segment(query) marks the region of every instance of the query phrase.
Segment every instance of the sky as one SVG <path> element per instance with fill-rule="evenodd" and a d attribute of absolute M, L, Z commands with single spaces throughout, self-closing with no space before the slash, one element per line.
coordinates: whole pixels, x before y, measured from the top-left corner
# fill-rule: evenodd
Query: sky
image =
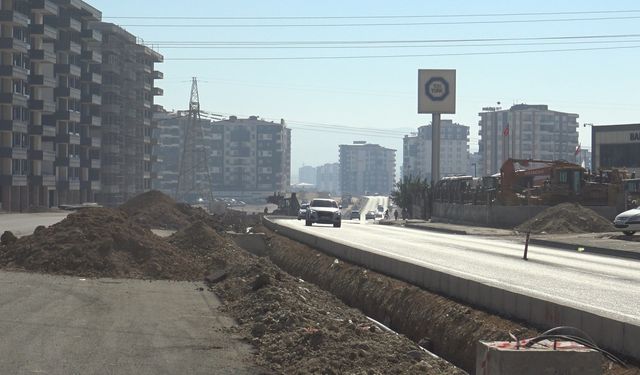
<path fill-rule="evenodd" d="M 470 127 L 470 149 L 477 150 L 479 113 L 483 107 L 500 105 L 506 108 L 516 103 L 547 104 L 550 109 L 579 114 L 581 147 L 590 148 L 590 128 L 582 124 L 640 123 L 640 5 L 635 1 L 548 1 L 526 2 L 486 0 L 482 1 L 440 1 L 413 0 L 398 2 L 372 0 L 343 1 L 329 0 L 320 2 L 263 0 L 241 1 L 192 0 L 177 1 L 159 0 L 87 0 L 103 12 L 103 20 L 121 25 L 165 56 L 165 62 L 156 68 L 166 75 L 156 86 L 164 88 L 164 96 L 155 100 L 169 110 L 187 108 L 192 77 L 198 77 L 201 108 L 212 113 L 244 117 L 255 115 L 268 120 L 284 119 L 292 130 L 292 172 L 294 179 L 300 166 L 338 162 L 338 145 L 363 140 L 397 150 L 397 165 L 402 163 L 402 136 L 430 122 L 430 116 L 417 113 L 417 73 L 419 69 L 457 69 L 457 114 L 442 116 Z"/>

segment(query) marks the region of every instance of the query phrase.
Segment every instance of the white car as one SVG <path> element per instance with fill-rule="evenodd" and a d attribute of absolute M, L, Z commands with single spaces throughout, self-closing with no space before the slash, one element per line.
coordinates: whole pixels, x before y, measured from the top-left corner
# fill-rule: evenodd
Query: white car
<path fill-rule="evenodd" d="M 622 231 L 625 235 L 632 236 L 636 231 L 640 231 L 640 207 L 629 210 L 619 214 L 614 220 L 614 226 L 618 229 Z"/>
<path fill-rule="evenodd" d="M 339 206 L 335 200 L 329 199 L 315 199 L 311 201 L 306 213 L 306 220 L 305 222 L 306 226 L 310 226 L 314 223 L 334 224 L 332 225 L 337 228 L 341 227 L 341 206 Z"/>

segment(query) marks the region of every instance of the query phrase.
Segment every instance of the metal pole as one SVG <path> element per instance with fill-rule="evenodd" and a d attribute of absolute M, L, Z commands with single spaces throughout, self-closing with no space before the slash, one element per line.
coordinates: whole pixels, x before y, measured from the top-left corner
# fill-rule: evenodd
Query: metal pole
<path fill-rule="evenodd" d="M 528 247 L 530 236 L 530 232 L 527 232 L 526 236 L 525 245 L 524 254 L 523 258 L 524 260 L 528 260 Z"/>
<path fill-rule="evenodd" d="M 441 117 L 440 113 L 432 113 L 432 152 L 431 171 L 431 175 L 432 187 L 440 178 L 440 152 L 441 130 Z"/>

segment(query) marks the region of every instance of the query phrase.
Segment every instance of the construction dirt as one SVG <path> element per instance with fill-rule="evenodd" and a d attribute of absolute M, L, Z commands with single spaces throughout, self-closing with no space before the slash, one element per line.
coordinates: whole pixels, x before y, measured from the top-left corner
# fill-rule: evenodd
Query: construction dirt
<path fill-rule="evenodd" d="M 531 219 L 517 227 L 516 230 L 523 233 L 528 232 L 536 234 L 558 234 L 581 233 L 606 232 L 612 232 L 616 231 L 611 222 L 590 209 L 582 206 L 576 203 L 564 203 L 549 208 L 543 211 Z"/>
<path fill-rule="evenodd" d="M 39 227 L 34 234 L 0 246 L 0 268 L 77 276 L 187 280 L 205 280 L 224 303 L 223 309 L 238 321 L 238 325 L 229 329 L 230 336 L 239 334 L 256 347 L 258 364 L 276 374 L 305 373 L 340 374 L 463 374 L 462 369 L 473 371 L 477 340 L 509 339 L 509 332 L 521 337 L 534 336 L 536 331 L 503 318 L 497 317 L 433 294 L 413 286 L 327 256 L 306 246 L 271 232 L 259 225 L 254 226 L 254 231 L 266 233 L 267 253 L 260 258 L 238 247 L 226 231 L 235 227 L 241 232 L 256 219 L 232 212 L 214 217 L 202 217 L 201 210 L 177 204 L 167 197 L 153 192 L 130 201 L 120 209 L 86 208 L 70 215 L 64 220 L 47 228 Z M 637 368 L 626 370 L 607 364 L 606 375 L 640 375 Z M 148 228 L 180 228 L 176 233 L 165 239 L 155 235 Z M 453 365 L 422 350 L 421 345 L 458 366 Z M 401 334 L 396 334 L 366 316 L 377 320 Z"/>

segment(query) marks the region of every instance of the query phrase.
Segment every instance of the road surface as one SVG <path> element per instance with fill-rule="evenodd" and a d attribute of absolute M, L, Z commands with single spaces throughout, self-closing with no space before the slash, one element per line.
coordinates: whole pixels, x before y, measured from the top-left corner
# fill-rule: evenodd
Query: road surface
<path fill-rule="evenodd" d="M 253 363 L 249 347 L 223 330 L 234 323 L 216 311 L 219 302 L 212 292 L 197 289 L 202 285 L 186 282 L 177 282 L 103 279 L 97 280 L 18 273 L 0 272 L 0 374 L 40 374 L 57 375 L 80 374 L 254 374 L 261 373 Z"/>
<path fill-rule="evenodd" d="M 0 214 L 0 231 L 3 232 L 8 230 L 18 237 L 32 234 L 35 228 L 40 225 L 49 226 L 54 224 L 62 220 L 72 212 L 70 211 L 63 211 L 59 212 L 30 213 L 26 214 Z"/>
<path fill-rule="evenodd" d="M 389 198 L 385 196 L 367 196 L 365 204 L 360 208 L 360 220 L 365 220 L 365 216 L 367 212 L 371 211 L 378 212 L 378 206 L 383 206 L 385 211 L 388 209 L 390 202 Z M 350 218 L 350 214 L 349 216 L 343 216 L 346 218 Z"/>
<path fill-rule="evenodd" d="M 640 325 L 640 261 L 563 251 L 537 246 L 529 246 L 529 261 L 522 260 L 523 244 L 503 240 L 439 233 L 393 226 L 376 225 L 369 221 L 344 220 L 341 229 L 318 225 L 307 227 L 295 220 L 277 219 L 277 223 L 365 250 L 401 259 L 433 269 L 527 295 L 559 303 L 634 324 Z"/>

